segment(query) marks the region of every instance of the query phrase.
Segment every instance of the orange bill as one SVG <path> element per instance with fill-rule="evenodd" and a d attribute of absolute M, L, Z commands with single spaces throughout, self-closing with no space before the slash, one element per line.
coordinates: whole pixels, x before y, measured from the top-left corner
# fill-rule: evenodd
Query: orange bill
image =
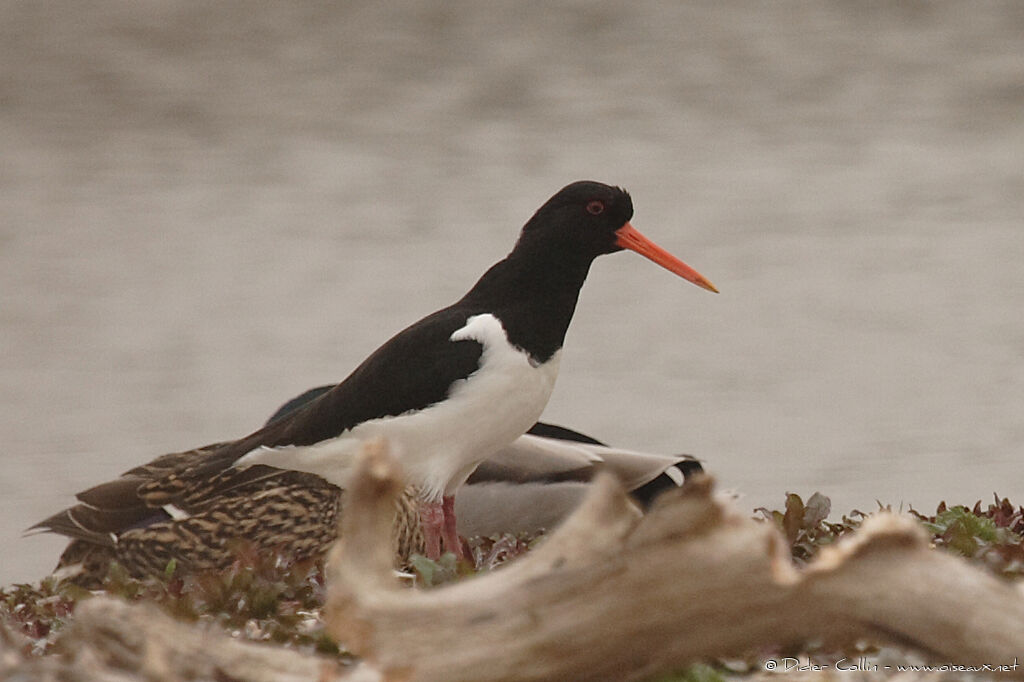
<path fill-rule="evenodd" d="M 634 228 L 628 222 L 615 232 L 617 238 L 615 243 L 620 247 L 634 251 L 689 281 L 714 293 L 719 293 L 712 283 L 695 270 L 650 240 Z"/>

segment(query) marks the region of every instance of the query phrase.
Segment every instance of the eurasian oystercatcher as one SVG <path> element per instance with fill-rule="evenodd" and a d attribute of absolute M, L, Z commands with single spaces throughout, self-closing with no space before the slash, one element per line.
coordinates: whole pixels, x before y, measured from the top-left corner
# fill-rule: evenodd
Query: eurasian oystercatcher
<path fill-rule="evenodd" d="M 139 469 L 165 471 L 163 476 L 123 477 L 84 492 L 77 496 L 91 511 L 91 524 L 58 514 L 36 526 L 77 537 L 96 538 L 93 528 L 104 528 L 108 543 L 118 543 L 123 532 L 153 523 L 194 519 L 216 506 L 218 496 L 238 493 L 274 480 L 282 472 L 311 474 L 343 489 L 351 472 L 353 454 L 365 439 L 383 435 L 418 492 L 426 552 L 433 559 L 440 555 L 441 543 L 461 557 L 454 507 L 454 494 L 484 459 L 524 434 L 537 421 L 550 396 L 557 373 L 563 340 L 589 268 L 595 257 L 629 248 L 706 290 L 717 291 L 703 276 L 640 234 L 629 222 L 634 212 L 630 196 L 622 189 L 586 180 L 568 185 L 546 202 L 525 225 L 512 252 L 489 269 L 462 299 L 401 331 L 372 354 L 343 381 L 309 403 L 245 437 L 206 448 L 183 469 L 175 464 L 183 453 L 162 457 Z M 222 544 L 229 531 L 215 533 Z"/>

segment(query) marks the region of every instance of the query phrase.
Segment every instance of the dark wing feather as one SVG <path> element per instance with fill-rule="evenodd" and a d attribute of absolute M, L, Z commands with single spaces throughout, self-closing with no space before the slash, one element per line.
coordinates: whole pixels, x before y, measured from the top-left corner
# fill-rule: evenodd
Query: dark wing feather
<path fill-rule="evenodd" d="M 148 481 L 147 477 L 138 474 L 128 473 L 116 479 L 98 485 L 78 493 L 75 498 L 86 505 L 98 509 L 121 510 L 131 508 L 138 505 L 139 501 L 137 494 L 139 487 Z"/>
<path fill-rule="evenodd" d="M 300 395 L 293 398 L 278 408 L 265 424 L 265 426 L 278 421 L 289 414 L 334 388 L 335 384 L 328 384 L 308 390 Z"/>
<path fill-rule="evenodd" d="M 593 479 L 596 469 L 593 465 L 581 466 L 577 468 L 553 472 L 534 471 L 513 466 L 489 459 L 482 462 L 467 480 L 467 484 L 493 483 L 497 482 L 522 484 L 529 483 L 543 483 L 574 482 L 587 483 Z"/>
<path fill-rule="evenodd" d="M 63 510 L 31 527 L 27 531 L 48 531 L 76 539 L 84 540 L 89 543 L 98 545 L 111 546 L 115 544 L 109 533 L 96 529 L 87 526 L 88 520 L 83 523 L 78 520 L 78 512 L 87 508 L 82 505 L 77 506 Z"/>
<path fill-rule="evenodd" d="M 538 422 L 526 432 L 532 435 L 561 440 L 601 446 L 606 444 L 590 436 L 566 427 L 543 422 Z"/>
<path fill-rule="evenodd" d="M 117 535 L 128 529 L 140 527 L 170 518 L 160 507 L 170 501 L 172 495 L 145 494 L 146 487 L 169 476 L 174 476 L 200 465 L 220 444 L 183 452 L 163 455 L 146 464 L 134 468 L 117 478 L 80 492 L 76 496 L 80 503 L 64 510 L 31 527 L 29 531 L 40 530 L 53 532 L 96 544 L 113 545 L 111 534 Z M 254 469 L 237 472 L 251 481 L 259 472 Z M 184 491 L 177 490 L 174 496 L 180 495 Z M 266 471 L 270 467 L 260 467 Z"/>
<path fill-rule="evenodd" d="M 174 471 L 178 471 L 196 466 L 201 463 L 213 452 L 231 442 L 227 441 L 208 445 L 186 451 L 162 455 L 145 464 L 135 467 L 122 475 L 138 475 L 150 479 L 165 475 Z"/>

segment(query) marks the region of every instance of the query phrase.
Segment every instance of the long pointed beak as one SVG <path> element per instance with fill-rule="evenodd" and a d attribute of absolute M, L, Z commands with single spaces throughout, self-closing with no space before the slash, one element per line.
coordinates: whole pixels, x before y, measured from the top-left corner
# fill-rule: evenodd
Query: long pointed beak
<path fill-rule="evenodd" d="M 695 270 L 650 240 L 634 228 L 628 221 L 615 232 L 617 238 L 615 243 L 620 247 L 634 251 L 700 287 L 715 293 L 719 293 L 712 283 Z"/>

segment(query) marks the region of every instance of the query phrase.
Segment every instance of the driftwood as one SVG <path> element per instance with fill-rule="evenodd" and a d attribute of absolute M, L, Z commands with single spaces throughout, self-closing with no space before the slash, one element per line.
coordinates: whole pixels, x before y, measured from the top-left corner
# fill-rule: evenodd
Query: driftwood
<path fill-rule="evenodd" d="M 580 509 L 532 553 L 495 572 L 432 590 L 411 590 L 398 584 L 392 573 L 393 498 L 403 489 L 393 462 L 379 444 L 367 450 L 345 510 L 342 538 L 329 563 L 331 589 L 324 615 L 333 634 L 364 661 L 355 668 L 277 647 L 234 640 L 219 631 L 175 621 L 150 604 L 131 605 L 103 596 L 82 603 L 60 643 L 61 655 L 26 660 L 15 635 L 0 631 L 0 679 L 120 682 L 128 680 L 318 680 L 531 680 L 640 679 L 698 661 L 784 647 L 796 651 L 805 642 L 887 641 L 922 653 L 931 660 L 959 665 L 1011 665 L 1024 656 L 1024 592 L 942 552 L 931 550 L 915 521 L 889 514 L 874 515 L 852 539 L 824 552 L 808 569 L 795 570 L 781 534 L 770 524 L 753 521 L 713 495 L 709 478 L 666 496 L 642 519 L 611 476 L 600 477 Z M 844 681 L 871 679 L 868 673 L 844 673 Z M 1009 674 L 1022 677 L 1024 663 Z"/>
<path fill-rule="evenodd" d="M 910 519 L 883 513 L 868 519 L 855 537 L 825 552 L 805 571 L 795 570 L 782 537 L 772 525 L 751 520 L 713 497 L 709 478 L 665 497 L 641 520 L 619 486 L 609 475 L 599 479 L 579 510 L 539 548 L 503 570 L 437 590 L 411 592 L 399 587 L 390 573 L 389 510 L 401 486 L 392 462 L 380 448 L 368 452 L 343 520 L 342 544 L 335 550 L 326 618 L 333 633 L 356 653 L 395 679 L 451 681 L 601 679 L 638 679 L 708 658 L 732 657 L 773 645 L 796 647 L 807 641 L 847 642 L 860 638 L 893 642 L 957 665 L 1011 665 L 1024 654 L 1024 593 L 946 553 L 930 550 L 922 530 Z M 1024 664 L 1013 672 L 1022 677 Z"/>

